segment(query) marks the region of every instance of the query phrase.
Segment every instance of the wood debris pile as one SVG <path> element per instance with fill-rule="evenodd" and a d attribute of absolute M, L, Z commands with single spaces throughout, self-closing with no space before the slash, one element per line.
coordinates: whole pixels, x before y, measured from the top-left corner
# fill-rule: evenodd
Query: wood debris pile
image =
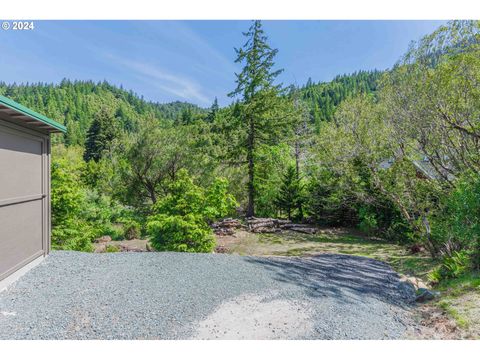
<path fill-rule="evenodd" d="M 284 230 L 289 230 L 309 234 L 315 234 L 317 231 L 317 229 L 308 225 L 292 223 L 290 220 L 286 220 L 271 218 L 253 218 L 247 218 L 246 221 L 248 230 L 254 233 L 271 233 L 280 232 Z"/>
<path fill-rule="evenodd" d="M 236 229 L 245 228 L 245 226 L 238 220 L 230 218 L 226 218 L 226 219 L 221 220 L 212 224 L 211 226 L 215 234 L 221 236 L 232 235 L 234 234 Z"/>
<path fill-rule="evenodd" d="M 233 235 L 237 229 L 243 229 L 253 233 L 274 233 L 288 230 L 308 234 L 315 234 L 318 230 L 310 225 L 293 223 L 289 220 L 270 218 L 261 218 L 251 217 L 245 219 L 245 226 L 238 220 L 230 218 L 226 218 L 210 225 L 216 235 L 222 236 Z"/>

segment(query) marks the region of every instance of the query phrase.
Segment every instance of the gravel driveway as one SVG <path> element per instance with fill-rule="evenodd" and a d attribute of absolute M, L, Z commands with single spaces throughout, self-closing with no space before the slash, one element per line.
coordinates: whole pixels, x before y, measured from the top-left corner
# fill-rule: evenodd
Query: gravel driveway
<path fill-rule="evenodd" d="M 401 338 L 410 324 L 410 307 L 415 294 L 399 282 L 396 273 L 383 263 L 366 258 L 326 254 L 309 258 L 251 257 L 217 254 L 155 253 L 115 253 L 95 254 L 54 251 L 43 263 L 28 273 L 6 291 L 0 293 L 0 339 L 266 339 L 384 339 Z"/>

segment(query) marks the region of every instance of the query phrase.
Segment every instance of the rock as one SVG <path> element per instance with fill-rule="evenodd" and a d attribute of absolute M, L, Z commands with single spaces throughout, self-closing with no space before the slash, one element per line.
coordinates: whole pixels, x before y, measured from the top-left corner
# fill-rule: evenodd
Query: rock
<path fill-rule="evenodd" d="M 422 288 L 429 289 L 429 288 L 423 281 L 419 280 L 417 284 L 418 286 L 418 288 Z"/>
<path fill-rule="evenodd" d="M 122 244 L 118 245 L 120 251 L 123 252 L 144 252 L 147 250 L 138 247 L 125 244 Z"/>
<path fill-rule="evenodd" d="M 224 246 L 220 245 L 216 247 L 214 251 L 216 253 L 227 253 L 228 251 L 228 249 Z"/>
<path fill-rule="evenodd" d="M 414 277 L 408 277 L 407 280 L 407 282 L 411 283 L 417 290 L 418 288 L 418 279 Z"/>
<path fill-rule="evenodd" d="M 110 236 L 106 235 L 104 236 L 103 236 L 94 240 L 95 243 L 106 243 L 112 241 L 112 238 Z"/>
<path fill-rule="evenodd" d="M 421 288 L 423 288 L 428 289 L 429 287 L 424 283 L 422 279 L 418 278 L 412 276 L 408 277 L 402 274 L 399 280 L 402 282 L 410 284 L 412 286 L 417 290 Z"/>
<path fill-rule="evenodd" d="M 416 293 L 416 297 L 415 301 L 418 302 L 422 303 L 428 301 L 430 301 L 434 299 L 439 296 L 439 293 L 425 288 L 419 288 Z"/>

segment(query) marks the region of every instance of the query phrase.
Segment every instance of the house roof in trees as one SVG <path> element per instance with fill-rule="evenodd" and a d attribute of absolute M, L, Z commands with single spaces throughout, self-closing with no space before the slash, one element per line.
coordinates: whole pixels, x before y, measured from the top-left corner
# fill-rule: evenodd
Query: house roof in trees
<path fill-rule="evenodd" d="M 419 173 L 424 177 L 431 180 L 442 180 L 446 178 L 451 181 L 454 178 L 453 175 L 445 173 L 441 173 L 434 168 L 426 156 L 425 156 L 420 160 L 413 160 L 412 163 L 415 167 L 418 173 Z M 384 169 L 385 170 L 390 168 L 394 163 L 395 159 L 391 158 L 383 161 L 379 164 L 380 169 Z"/>
<path fill-rule="evenodd" d="M 41 131 L 50 133 L 57 132 L 65 133 L 68 129 L 63 125 L 16 102 L 4 96 L 0 95 L 0 115 L 6 115 L 10 119 Z"/>

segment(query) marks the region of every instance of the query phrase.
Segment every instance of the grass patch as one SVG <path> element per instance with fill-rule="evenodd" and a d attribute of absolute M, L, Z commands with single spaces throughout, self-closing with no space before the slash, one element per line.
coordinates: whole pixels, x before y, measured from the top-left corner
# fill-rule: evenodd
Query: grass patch
<path fill-rule="evenodd" d="M 265 245 L 282 244 L 286 247 L 282 250 L 274 251 L 272 255 L 296 256 L 309 255 L 316 253 L 329 253 L 342 254 L 367 257 L 385 262 L 391 265 L 396 271 L 406 275 L 419 277 L 426 281 L 428 273 L 437 265 L 437 261 L 430 258 L 429 256 L 421 254 L 410 255 L 403 246 L 389 243 L 381 239 L 343 233 L 337 234 L 319 234 L 313 235 L 290 232 L 267 234 L 257 234 L 258 241 Z"/>
<path fill-rule="evenodd" d="M 454 279 L 444 280 L 438 285 L 438 289 L 445 291 L 449 291 L 449 295 L 454 296 L 461 295 L 463 292 L 471 290 L 480 292 L 480 272 L 472 272 L 462 275 L 461 277 Z"/>
<path fill-rule="evenodd" d="M 448 299 L 443 299 L 438 303 L 439 307 L 443 309 L 447 314 L 453 318 L 458 326 L 464 330 L 469 328 L 469 323 L 468 319 L 461 315 L 459 309 L 453 305 L 452 305 Z"/>

